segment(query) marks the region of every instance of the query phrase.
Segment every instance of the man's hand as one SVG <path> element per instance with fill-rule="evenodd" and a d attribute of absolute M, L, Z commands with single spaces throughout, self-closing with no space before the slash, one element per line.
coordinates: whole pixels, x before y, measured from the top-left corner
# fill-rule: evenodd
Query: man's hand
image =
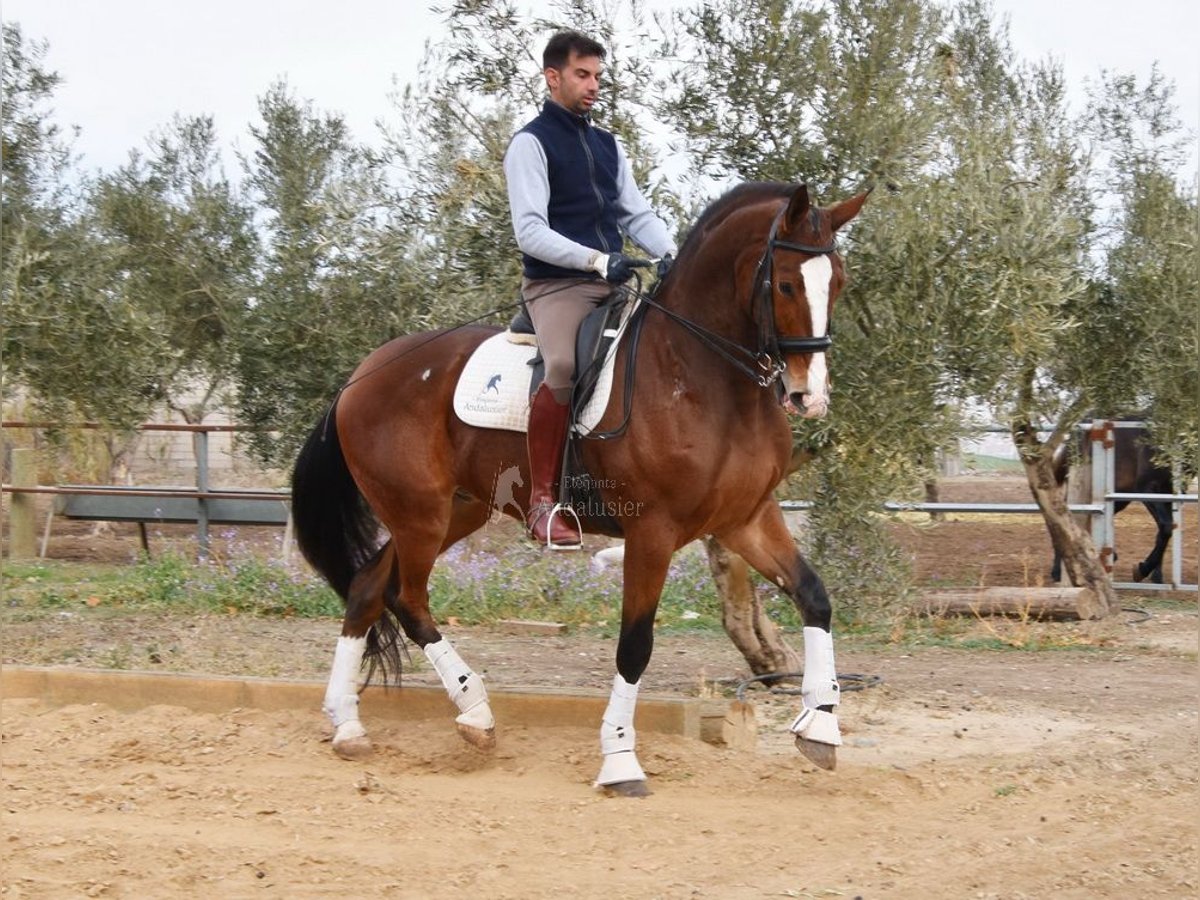
<path fill-rule="evenodd" d="M 646 268 L 652 265 L 650 260 L 630 257 L 620 253 L 598 254 L 591 260 L 591 267 L 607 281 L 614 284 L 624 283 L 632 277 L 634 268 Z"/>
<path fill-rule="evenodd" d="M 674 260 L 672 255 L 668 253 L 661 257 L 658 261 L 656 267 L 656 276 L 659 281 L 663 280 L 673 264 Z"/>

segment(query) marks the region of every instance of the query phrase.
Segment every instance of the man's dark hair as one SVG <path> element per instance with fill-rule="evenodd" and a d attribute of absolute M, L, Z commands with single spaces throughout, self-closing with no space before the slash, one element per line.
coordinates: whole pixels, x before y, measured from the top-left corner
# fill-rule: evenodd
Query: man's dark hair
<path fill-rule="evenodd" d="M 576 31 L 569 30 L 559 32 L 552 36 L 547 44 L 543 54 L 543 69 L 555 69 L 560 71 L 566 66 L 572 52 L 583 57 L 598 57 L 602 59 L 606 57 L 606 49 L 602 44 Z"/>

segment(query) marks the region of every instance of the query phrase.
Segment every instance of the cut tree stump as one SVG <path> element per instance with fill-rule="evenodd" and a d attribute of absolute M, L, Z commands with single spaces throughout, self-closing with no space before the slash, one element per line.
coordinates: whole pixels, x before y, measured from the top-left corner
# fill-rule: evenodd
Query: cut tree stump
<path fill-rule="evenodd" d="M 916 613 L 931 616 L 1000 616 L 1046 620 L 1067 620 L 1094 619 L 1104 617 L 1101 604 L 1093 591 L 1085 587 L 987 587 L 987 588 L 940 590 L 923 594 L 915 607 Z"/>

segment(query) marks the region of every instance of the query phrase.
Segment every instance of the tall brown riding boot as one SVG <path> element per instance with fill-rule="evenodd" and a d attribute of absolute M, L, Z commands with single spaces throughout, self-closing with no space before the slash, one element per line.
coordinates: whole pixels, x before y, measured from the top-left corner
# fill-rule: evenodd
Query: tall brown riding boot
<path fill-rule="evenodd" d="M 580 549 L 581 536 L 572 513 L 552 514 L 556 501 L 555 487 L 560 475 L 569 419 L 569 403 L 557 403 L 550 388 L 543 383 L 538 388 L 531 403 L 527 437 L 531 482 L 529 508 L 526 514 L 526 523 L 534 540 L 553 549 Z"/>

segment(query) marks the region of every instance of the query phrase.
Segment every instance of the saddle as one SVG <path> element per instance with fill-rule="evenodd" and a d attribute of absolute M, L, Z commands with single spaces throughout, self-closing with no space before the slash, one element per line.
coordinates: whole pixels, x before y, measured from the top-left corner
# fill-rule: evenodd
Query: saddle
<path fill-rule="evenodd" d="M 576 338 L 576 362 L 569 431 L 562 477 L 562 502 L 568 503 L 596 529 L 616 537 L 622 533 L 617 521 L 603 514 L 604 507 L 596 481 L 587 474 L 581 462 L 580 443 L 585 437 L 605 438 L 614 436 L 593 434 L 607 408 L 611 390 L 616 347 L 625 336 L 636 343 L 645 306 L 629 298 L 627 292 L 618 290 L 586 316 Z M 528 424 L 529 399 L 544 379 L 544 362 L 536 344 L 531 321 L 522 303 L 507 330 L 486 340 L 470 357 L 456 387 L 453 404 L 455 414 L 464 422 L 473 426 L 525 432 Z M 631 365 L 626 372 L 626 404 L 630 388 Z"/>
<path fill-rule="evenodd" d="M 505 331 L 486 339 L 470 356 L 455 387 L 453 410 L 461 421 L 477 427 L 525 432 L 527 427 L 530 397 L 544 379 L 544 365 L 531 333 L 521 330 L 517 332 Z M 634 314 L 643 307 L 639 304 L 626 302 L 624 291 L 594 309 L 582 325 L 577 338 L 575 388 L 573 395 L 572 434 L 589 434 L 602 417 L 607 407 L 616 348 L 620 335 L 631 330 L 631 325 L 641 319 Z M 529 328 L 517 322 L 517 329 Z"/>

